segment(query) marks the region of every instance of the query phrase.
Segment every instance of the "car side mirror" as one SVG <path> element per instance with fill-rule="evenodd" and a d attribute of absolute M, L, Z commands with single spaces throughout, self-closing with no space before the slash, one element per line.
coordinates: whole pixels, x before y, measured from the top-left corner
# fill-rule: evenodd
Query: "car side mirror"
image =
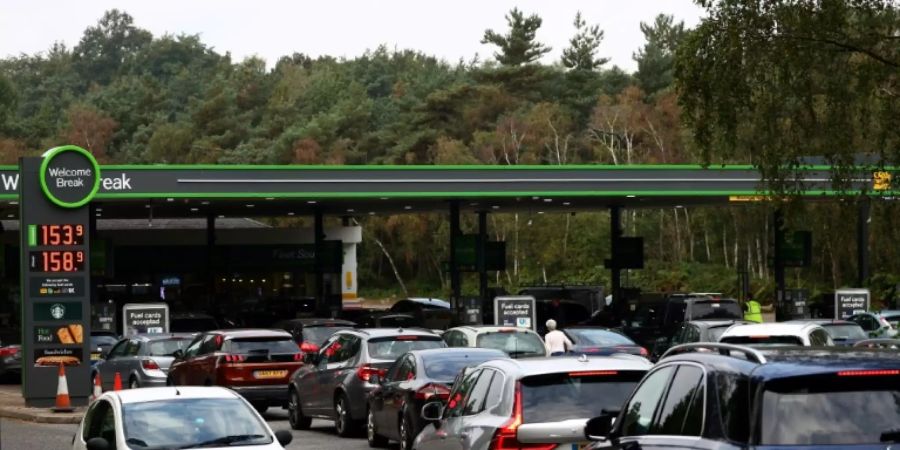
<path fill-rule="evenodd" d="M 444 411 L 444 405 L 440 402 L 429 402 L 423 406 L 420 414 L 422 419 L 431 422 L 436 422 L 440 421 Z"/>
<path fill-rule="evenodd" d="M 184 358 L 184 354 L 183 350 L 179 349 L 172 353 L 172 355 L 176 360 L 180 360 Z"/>
<path fill-rule="evenodd" d="M 87 450 L 107 450 L 110 448 L 109 443 L 107 440 L 101 437 L 90 438 L 86 443 Z"/>
<path fill-rule="evenodd" d="M 599 416 L 588 420 L 584 429 L 584 433 L 586 438 L 591 441 L 604 441 L 609 439 L 612 432 L 615 420 L 618 415 L 618 412 L 611 412 L 605 411 Z"/>
<path fill-rule="evenodd" d="M 275 434 L 276 439 L 282 447 L 285 447 L 292 442 L 293 436 L 291 432 L 287 430 L 277 430 Z"/>

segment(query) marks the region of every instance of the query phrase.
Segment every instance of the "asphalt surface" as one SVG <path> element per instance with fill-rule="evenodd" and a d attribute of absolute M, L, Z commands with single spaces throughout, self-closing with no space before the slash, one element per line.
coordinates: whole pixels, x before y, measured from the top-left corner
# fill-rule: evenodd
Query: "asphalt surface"
<path fill-rule="evenodd" d="M 0 419 L 0 450 L 69 450 L 73 448 L 71 444 L 77 425 L 51 425 Z M 315 420 L 310 431 L 292 431 L 294 438 L 291 444 L 285 448 L 289 449 L 346 450 L 369 450 L 365 437 L 346 439 L 337 437 L 334 431 L 332 422 Z M 282 410 L 273 410 L 264 415 L 271 428 L 275 431 L 282 429 L 290 430 L 286 412 Z"/>

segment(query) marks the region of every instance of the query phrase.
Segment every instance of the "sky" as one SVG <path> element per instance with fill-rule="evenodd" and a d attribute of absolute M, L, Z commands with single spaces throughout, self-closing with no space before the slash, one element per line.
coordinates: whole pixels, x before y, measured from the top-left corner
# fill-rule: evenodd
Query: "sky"
<path fill-rule="evenodd" d="M 222 53 L 230 52 L 235 62 L 254 55 L 264 58 L 271 68 L 280 56 L 300 52 L 312 56 L 326 55 L 351 58 L 383 44 L 396 49 L 414 49 L 455 63 L 461 58 L 467 61 L 478 55 L 481 60 L 492 58 L 494 47 L 479 43 L 486 28 L 502 32 L 506 29 L 504 15 L 513 7 L 541 16 L 544 22 L 537 35 L 538 40 L 554 48 L 542 61 L 548 64 L 557 61 L 574 32 L 572 22 L 579 9 L 589 24 L 599 24 L 606 34 L 598 53 L 611 59 L 609 66 L 616 65 L 630 72 L 637 69 L 631 55 L 644 43 L 639 22 L 651 22 L 658 13 L 670 14 L 690 27 L 698 23 L 704 12 L 690 0 L 483 0 L 357 0 L 353 1 L 265 0 L 156 0 L 144 1 L 78 0 L 3 0 L 0 4 L 0 58 L 45 51 L 55 42 L 64 42 L 69 49 L 76 45 L 86 28 L 95 24 L 106 10 L 117 8 L 133 15 L 136 25 L 158 36 L 165 34 L 199 34 L 203 42 Z"/>

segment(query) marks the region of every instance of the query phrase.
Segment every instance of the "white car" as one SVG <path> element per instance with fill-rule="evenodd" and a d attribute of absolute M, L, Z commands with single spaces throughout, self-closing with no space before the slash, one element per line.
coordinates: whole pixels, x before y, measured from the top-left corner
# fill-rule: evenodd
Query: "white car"
<path fill-rule="evenodd" d="M 463 326 L 452 328 L 443 333 L 442 337 L 449 347 L 468 347 L 489 348 L 504 351 L 512 358 L 535 357 L 541 357 L 548 356 L 542 338 L 535 332 L 530 329 L 505 326 Z"/>
<path fill-rule="evenodd" d="M 249 403 L 233 391 L 219 387 L 160 387 L 106 392 L 92 403 L 85 414 L 73 440 L 73 450 L 133 449 L 178 448 L 281 450 L 292 441 L 292 434 L 286 430 L 274 432 Z"/>
<path fill-rule="evenodd" d="M 735 325 L 727 329 L 719 338 L 719 342 L 734 344 L 773 346 L 782 345 L 815 347 L 830 346 L 834 345 L 831 337 L 823 327 L 814 323 L 804 322 L 785 322 L 781 323 L 770 323 Z"/>

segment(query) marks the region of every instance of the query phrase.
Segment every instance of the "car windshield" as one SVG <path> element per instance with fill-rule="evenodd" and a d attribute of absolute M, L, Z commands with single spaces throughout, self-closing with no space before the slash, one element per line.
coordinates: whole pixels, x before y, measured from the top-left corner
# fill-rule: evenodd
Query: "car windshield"
<path fill-rule="evenodd" d="M 114 337 L 102 335 L 104 336 L 91 336 L 90 338 L 91 346 L 96 348 L 97 347 L 109 347 L 113 345 L 119 340 Z"/>
<path fill-rule="evenodd" d="M 824 328 L 834 340 L 862 340 L 868 337 L 861 327 L 857 325 L 844 324 L 840 325 L 829 325 L 825 324 Z"/>
<path fill-rule="evenodd" d="M 512 357 L 533 356 L 546 356 L 546 351 L 543 342 L 539 336 L 533 333 L 515 330 L 510 331 L 492 332 L 481 333 L 477 337 L 476 346 L 480 348 L 489 348 L 503 351 Z"/>
<path fill-rule="evenodd" d="M 436 336 L 424 336 L 412 335 L 410 336 L 396 336 L 372 339 L 367 343 L 369 356 L 375 359 L 389 360 L 394 361 L 401 355 L 409 351 L 441 348 L 445 346 L 442 340 Z"/>
<path fill-rule="evenodd" d="M 244 354 L 260 352 L 266 352 L 272 354 L 297 353 L 298 347 L 291 337 L 276 337 L 274 338 L 237 338 L 228 340 L 223 346 L 222 351 L 237 354 Z"/>
<path fill-rule="evenodd" d="M 179 448 L 224 447 L 232 445 L 261 445 L 270 444 L 274 441 L 267 428 L 245 402 L 237 398 L 197 398 L 185 399 L 160 400 L 138 403 L 125 403 L 122 407 L 122 417 L 125 439 L 130 448 L 146 450 Z"/>
<path fill-rule="evenodd" d="M 634 342 L 625 336 L 615 332 L 601 329 L 579 328 L 569 328 L 564 331 L 572 337 L 574 342 L 578 345 L 609 346 L 627 346 L 636 345 Z"/>
<path fill-rule="evenodd" d="M 211 331 L 219 328 L 215 320 L 211 318 L 179 318 L 175 319 L 172 319 L 170 325 L 170 331 L 174 333 L 190 333 Z"/>
<path fill-rule="evenodd" d="M 521 380 L 523 415 L 523 423 L 532 423 L 555 422 L 569 419 L 590 418 L 598 416 L 605 410 L 612 411 L 619 410 L 624 402 L 633 391 L 644 374 L 644 371 L 604 371 L 600 373 L 587 371 L 582 376 L 578 372 L 550 374 L 526 377 Z"/>
<path fill-rule="evenodd" d="M 867 373 L 897 373 L 896 369 L 876 372 L 855 371 L 841 372 L 836 375 L 798 378 L 767 384 L 760 413 L 760 429 L 758 435 L 761 445 L 845 445 L 895 443 L 900 442 L 900 381 L 896 375 L 867 375 Z"/>
<path fill-rule="evenodd" d="M 704 300 L 691 302 L 689 320 L 716 319 L 741 319 L 743 315 L 741 308 L 736 302 L 723 300 L 719 301 L 715 300 Z"/>
<path fill-rule="evenodd" d="M 803 344 L 802 340 L 796 336 L 727 336 L 720 339 L 720 342 L 735 344 L 746 344 L 756 346 L 802 346 Z"/>
<path fill-rule="evenodd" d="M 486 361 L 505 357 L 505 354 L 482 351 L 481 352 L 465 353 L 460 352 L 454 353 L 443 353 L 424 356 L 423 360 L 426 376 L 431 379 L 448 383 L 452 382 L 462 369 L 468 367 L 472 367 Z"/>
<path fill-rule="evenodd" d="M 148 344 L 148 352 L 150 356 L 172 356 L 175 351 L 180 350 L 184 350 L 190 340 L 186 338 L 175 338 L 171 339 L 163 339 L 150 341 Z"/>
<path fill-rule="evenodd" d="M 304 342 L 308 342 L 319 346 L 335 333 L 341 330 L 349 329 L 352 327 L 340 326 L 307 326 L 302 329 L 302 337 Z"/>

